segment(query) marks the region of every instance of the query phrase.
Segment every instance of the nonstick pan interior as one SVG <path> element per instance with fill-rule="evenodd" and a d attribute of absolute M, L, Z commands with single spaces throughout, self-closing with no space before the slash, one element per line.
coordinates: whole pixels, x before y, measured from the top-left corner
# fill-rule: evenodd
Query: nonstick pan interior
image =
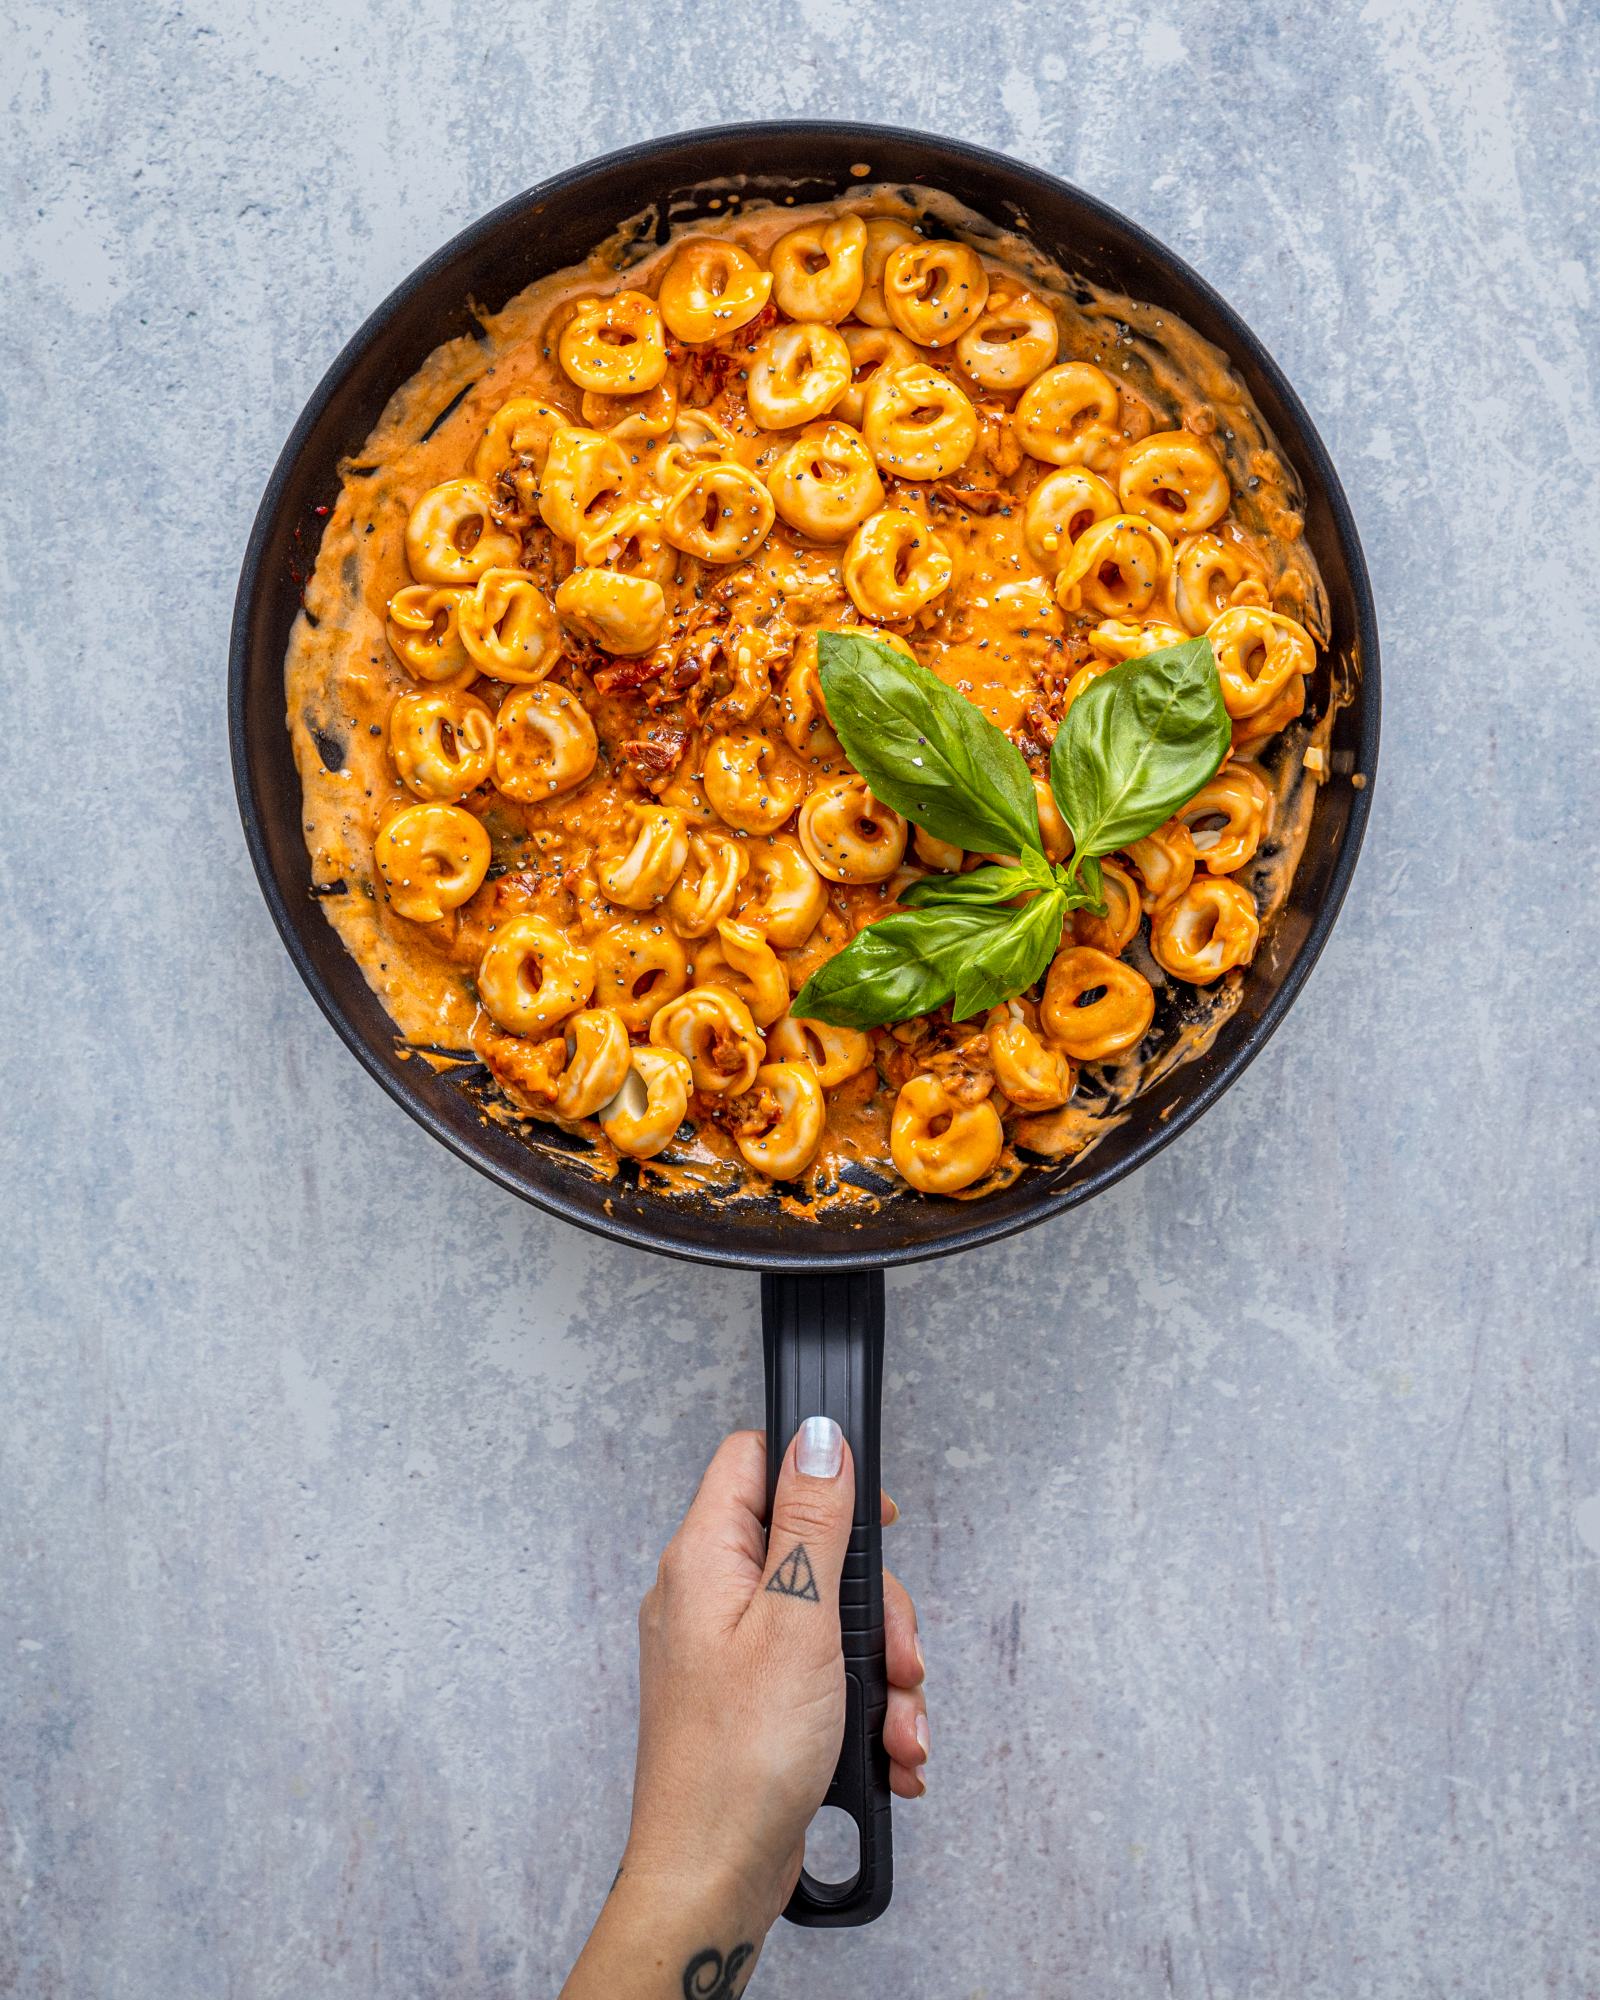
<path fill-rule="evenodd" d="M 859 125 L 795 123 L 720 128 L 640 145 L 558 177 L 500 207 L 429 259 L 378 308 L 333 364 L 296 425 L 268 484 L 247 549 L 231 635 L 230 728 L 241 814 L 263 891 L 290 954 L 329 1019 L 366 1068 L 437 1138 L 503 1186 L 576 1225 L 670 1254 L 771 1271 L 834 1270 L 912 1261 L 1003 1237 L 1088 1198 L 1136 1167 L 1195 1119 L 1246 1066 L 1282 1018 L 1330 931 L 1353 870 L 1370 796 L 1378 739 L 1378 644 L 1366 569 L 1340 484 L 1302 406 L 1268 355 L 1233 312 L 1169 251 L 1092 198 L 1001 156 L 936 137 Z M 730 191 L 802 202 L 837 197 L 867 181 L 917 183 L 944 190 L 1002 227 L 1020 229 L 1068 271 L 1172 310 L 1228 353 L 1307 490 L 1306 532 L 1329 592 L 1333 656 L 1360 681 L 1358 697 L 1334 722 L 1332 781 L 1321 787 L 1305 853 L 1290 895 L 1248 977 L 1242 1002 L 1209 1051 L 1154 1085 L 1082 1164 L 1031 1170 L 1006 1190 L 973 1203 L 898 1195 L 886 1186 L 879 1204 L 805 1217 L 769 1201 L 666 1198 L 628 1179 L 593 1180 L 578 1161 L 484 1119 L 472 1092 L 400 1051 L 392 1023 L 310 895 L 310 865 L 298 822 L 299 784 L 284 719 L 283 654 L 345 457 L 359 448 L 391 394 L 444 339 L 477 331 L 473 304 L 492 311 L 537 277 L 574 262 L 635 215 L 659 236 L 679 220 L 726 209 Z M 1312 709 L 1329 699 L 1326 665 L 1311 686 Z"/>

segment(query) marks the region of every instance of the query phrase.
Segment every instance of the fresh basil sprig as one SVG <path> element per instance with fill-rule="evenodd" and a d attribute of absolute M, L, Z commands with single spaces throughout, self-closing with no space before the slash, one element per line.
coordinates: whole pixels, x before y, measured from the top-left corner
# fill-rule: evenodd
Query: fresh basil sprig
<path fill-rule="evenodd" d="M 1228 753 L 1231 732 L 1210 641 L 1202 636 L 1125 662 L 1094 679 L 1074 700 L 1058 730 L 1051 756 L 1051 787 L 1075 841 L 1067 881 L 1075 884 L 1088 860 L 1114 852 L 1153 831 L 1211 779 Z"/>
<path fill-rule="evenodd" d="M 845 1027 L 866 1028 L 922 1015 L 953 996 L 967 966 L 1010 958 L 1009 940 L 1019 913 L 1002 905 L 952 904 L 947 906 L 898 910 L 866 926 L 843 950 L 824 963 L 795 996 L 790 1009 L 796 1016 Z M 1062 891 L 1047 892 L 1064 913 Z"/>
<path fill-rule="evenodd" d="M 849 758 L 879 800 L 933 836 L 971 851 L 1015 853 L 1022 847 L 1041 845 L 1031 776 L 1019 751 L 978 709 L 924 667 L 873 638 L 850 632 L 821 634 L 817 645 L 820 676 L 827 715 Z"/>
<path fill-rule="evenodd" d="M 1065 915 L 1074 907 L 1105 908 L 1099 857 L 1154 829 L 1213 775 L 1228 750 L 1229 728 L 1209 642 L 1199 639 L 1115 667 L 1079 694 L 1058 732 L 1051 759 L 1051 786 L 1076 843 L 1068 867 L 1053 866 L 1045 855 L 1031 777 L 1016 746 L 980 711 L 922 666 L 870 636 L 854 632 L 820 634 L 817 654 L 828 720 L 875 797 L 933 836 L 972 851 L 1017 857 L 954 875 L 931 875 L 906 889 L 899 909 L 866 927 L 807 981 L 791 1004 L 795 1016 L 860 1029 L 911 1018 L 949 1000 L 955 1020 L 967 1019 L 1035 984 L 1059 947 Z"/>
<path fill-rule="evenodd" d="M 964 873 L 950 875 L 934 874 L 913 883 L 900 896 L 902 906 L 915 908 L 967 904 L 1000 904 L 1014 901 L 1019 896 L 1054 887 L 1054 871 L 1041 852 L 1025 848 L 1023 861 L 1017 865 L 985 865 Z M 1039 865 L 1028 866 L 1030 859 Z"/>

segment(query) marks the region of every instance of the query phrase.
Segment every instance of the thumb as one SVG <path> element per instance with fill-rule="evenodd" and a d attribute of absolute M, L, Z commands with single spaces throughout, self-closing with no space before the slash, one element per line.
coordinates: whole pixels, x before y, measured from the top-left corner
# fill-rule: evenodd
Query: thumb
<path fill-rule="evenodd" d="M 770 1616 L 818 1607 L 834 1615 L 817 1621 L 818 1639 L 831 1649 L 837 1649 L 840 1578 L 852 1526 L 855 1494 L 854 1464 L 838 1424 L 823 1415 L 803 1419 L 782 1462 L 775 1494 L 762 1587 L 755 1602 Z"/>

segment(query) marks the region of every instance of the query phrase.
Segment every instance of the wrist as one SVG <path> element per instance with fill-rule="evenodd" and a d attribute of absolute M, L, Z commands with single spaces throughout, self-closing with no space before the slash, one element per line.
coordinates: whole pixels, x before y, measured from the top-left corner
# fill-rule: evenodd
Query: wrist
<path fill-rule="evenodd" d="M 594 1929 L 563 1991 L 562 2000 L 677 2000 L 682 1993 L 742 1993 L 777 1911 L 740 1870 L 657 1856 L 631 1839 L 618 1875 Z"/>
<path fill-rule="evenodd" d="M 656 1840 L 647 1829 L 631 1830 L 612 1898 L 683 1910 L 717 1926 L 738 1928 L 742 1937 L 762 1938 L 781 1913 L 786 1894 L 781 1871 L 753 1851 L 720 1839 L 695 1845 L 680 1838 Z"/>

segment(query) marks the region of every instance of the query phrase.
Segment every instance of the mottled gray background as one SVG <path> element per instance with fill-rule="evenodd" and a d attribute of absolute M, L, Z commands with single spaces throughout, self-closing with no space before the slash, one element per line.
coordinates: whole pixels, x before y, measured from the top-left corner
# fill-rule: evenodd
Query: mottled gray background
<path fill-rule="evenodd" d="M 754 1282 L 607 1248 L 518 1205 L 451 1160 L 362 1076 L 315 1011 L 272 933 L 243 852 L 224 755 L 224 640 L 242 542 L 273 455 L 324 366 L 377 299 L 451 232 L 521 186 L 620 141 L 744 115 L 849 114 L 945 129 L 1016 152 L 1093 189 L 1170 241 L 1246 313 L 1302 391 L 1345 477 L 1372 563 L 1388 658 L 1385 758 L 1366 854 L 1335 943 L 1274 1046 L 1200 1128 L 1087 1211 L 985 1254 L 893 1279 L 886 1474 L 906 1511 L 892 1548 L 926 1621 L 935 1748 L 928 1800 L 900 1813 L 897 1899 L 868 1933 L 775 1935 L 758 1990 L 825 1996 L 1575 1996 L 1599 1993 L 1600 1521 L 1595 1264 L 1595 489 L 1596 11 L 1591 0 L 1406 0 L 1248 8 L 1216 0 L 1077 0 L 1069 7 L 668 4 L 4 0 L 3 564 L 6 1343 L 0 1530 L 0 1992 L 30 2000 L 532 1996 L 553 1992 L 612 1876 L 628 1809 L 636 1599 L 714 1441 L 759 1412 Z"/>

